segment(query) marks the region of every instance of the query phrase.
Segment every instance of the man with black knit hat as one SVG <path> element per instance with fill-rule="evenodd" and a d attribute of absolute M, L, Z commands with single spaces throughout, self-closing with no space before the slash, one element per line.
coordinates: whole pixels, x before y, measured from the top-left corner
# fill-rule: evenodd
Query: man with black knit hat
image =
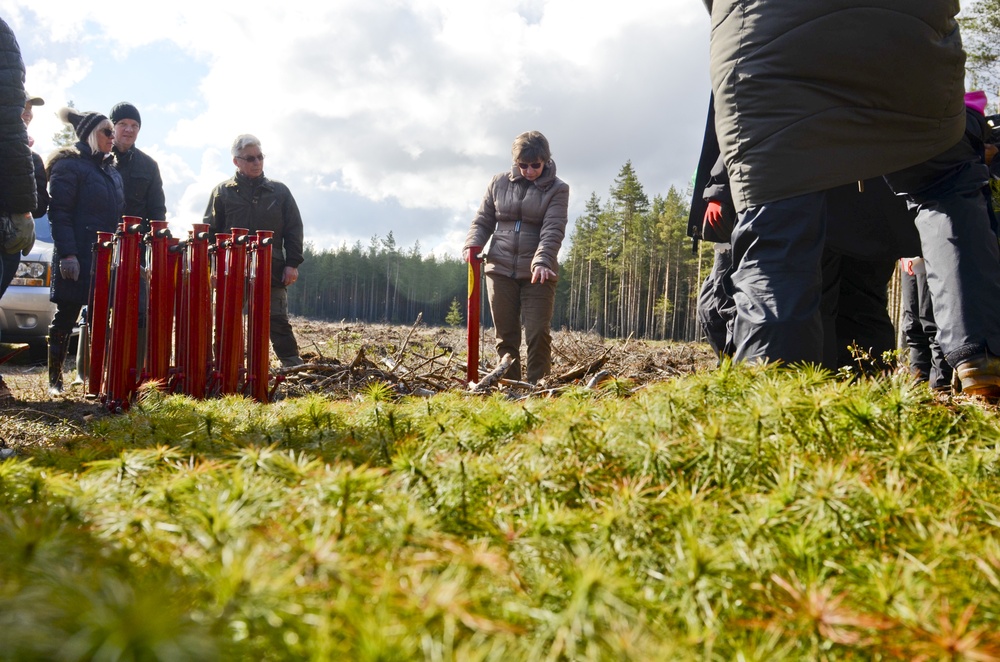
<path fill-rule="evenodd" d="M 165 197 L 158 162 L 134 146 L 141 127 L 141 117 L 136 105 L 123 101 L 116 104 L 110 112 L 110 119 L 114 125 L 114 153 L 116 157 L 115 165 L 123 180 L 125 199 L 124 215 L 142 218 L 143 233 L 148 233 L 150 229 L 149 220 L 166 220 Z M 137 368 L 141 369 L 145 359 L 146 329 L 146 309 L 148 298 L 148 282 L 144 277 L 141 283 L 140 296 L 138 360 Z M 78 373 L 78 379 L 82 381 L 86 376 Z"/>
<path fill-rule="evenodd" d="M 157 162 L 134 146 L 141 127 L 141 117 L 139 111 L 132 103 L 122 101 L 111 108 L 110 119 L 114 125 L 114 153 L 116 157 L 116 167 L 123 179 L 125 195 L 125 215 L 143 218 L 144 231 L 149 231 L 149 220 L 166 220 L 165 198 L 162 181 Z"/>

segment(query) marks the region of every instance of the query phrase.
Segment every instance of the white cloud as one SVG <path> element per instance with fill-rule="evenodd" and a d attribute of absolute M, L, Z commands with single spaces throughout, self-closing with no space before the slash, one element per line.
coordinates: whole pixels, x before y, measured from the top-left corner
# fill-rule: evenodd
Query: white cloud
<path fill-rule="evenodd" d="M 168 183 L 168 206 L 178 223 L 199 221 L 212 186 L 232 174 L 227 147 L 237 134 L 249 131 L 261 138 L 268 158 L 267 173 L 291 186 L 317 246 L 333 246 L 393 230 L 398 245 L 440 249 L 461 239 L 491 175 L 508 167 L 510 141 L 521 131 L 538 128 L 550 138 L 561 176 L 572 186 L 571 224 L 593 190 L 603 198 L 621 166 L 630 158 L 649 194 L 664 193 L 671 184 L 685 186 L 695 165 L 708 96 L 707 53 L 708 17 L 700 3 L 689 0 L 623 0 L 613 3 L 572 0 L 386 0 L 307 3 L 178 1 L 143 5 L 141 12 L 58 0 L 0 0 L 0 10 L 17 34 L 29 68 L 28 88 L 59 103 L 70 98 L 102 109 L 143 89 L 141 111 L 159 121 L 144 123 L 139 145 L 157 157 Z M 31 131 L 41 144 L 61 126 L 40 113 Z M 175 54 L 179 64 L 174 68 L 145 59 Z M 157 72 L 155 81 L 142 78 L 144 68 Z"/>

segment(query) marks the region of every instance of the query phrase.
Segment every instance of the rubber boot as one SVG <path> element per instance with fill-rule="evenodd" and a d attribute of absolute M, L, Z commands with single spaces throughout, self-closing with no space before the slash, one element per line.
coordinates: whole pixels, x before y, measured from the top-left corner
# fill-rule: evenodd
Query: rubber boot
<path fill-rule="evenodd" d="M 69 335 L 65 330 L 50 328 L 48 339 L 48 359 L 49 395 L 60 395 L 63 391 L 63 367 L 67 356 Z"/>
<path fill-rule="evenodd" d="M 78 345 L 76 359 L 76 377 L 72 383 L 74 385 L 84 385 L 88 383 L 89 373 L 89 352 L 90 348 L 89 335 L 89 325 L 84 323 L 79 326 Z"/>

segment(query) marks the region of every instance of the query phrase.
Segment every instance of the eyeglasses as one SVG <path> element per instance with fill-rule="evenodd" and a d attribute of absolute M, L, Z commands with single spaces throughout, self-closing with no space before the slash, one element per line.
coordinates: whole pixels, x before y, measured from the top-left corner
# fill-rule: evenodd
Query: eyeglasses
<path fill-rule="evenodd" d="M 102 128 L 104 129 L 100 129 L 100 132 L 107 137 L 113 137 L 114 133 L 113 130 L 106 128 Z"/>
<path fill-rule="evenodd" d="M 544 164 L 540 162 L 532 163 L 531 164 L 519 162 L 517 165 L 521 170 L 538 170 L 542 168 Z"/>
<path fill-rule="evenodd" d="M 236 158 L 247 162 L 248 163 L 255 163 L 259 161 L 263 163 L 264 157 L 263 153 L 262 155 L 256 156 L 246 156 L 248 157 L 237 156 Z"/>

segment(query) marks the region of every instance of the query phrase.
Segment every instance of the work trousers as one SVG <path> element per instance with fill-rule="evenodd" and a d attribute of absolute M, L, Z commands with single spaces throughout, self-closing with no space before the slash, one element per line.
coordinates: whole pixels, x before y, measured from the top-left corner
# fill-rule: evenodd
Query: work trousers
<path fill-rule="evenodd" d="M 888 284 L 898 262 L 894 259 L 859 259 L 828 248 L 824 252 L 822 260 L 823 288 L 821 307 L 824 335 L 823 367 L 833 371 L 846 366 L 859 366 L 865 373 L 889 368 L 882 356 L 896 348 L 896 334 L 888 312 Z M 856 358 L 853 346 L 860 353 Z"/>
<path fill-rule="evenodd" d="M 0 298 L 5 293 L 15 275 L 21 260 L 21 255 L 19 251 L 12 254 L 5 253 L 0 249 Z"/>
<path fill-rule="evenodd" d="M 916 223 L 920 238 L 934 318 L 938 328 L 937 339 L 948 363 L 953 367 L 988 350 L 991 354 L 1000 355 L 1000 252 L 995 231 L 986 204 L 984 189 L 988 182 L 989 171 L 967 137 L 951 148 L 928 162 L 885 176 L 887 183 L 898 194 L 905 194 L 910 207 L 917 212 Z"/>
<path fill-rule="evenodd" d="M 934 318 L 930 292 L 925 272 L 922 269 L 912 275 L 903 270 L 901 277 L 902 329 L 904 342 L 909 350 L 909 366 L 911 374 L 919 380 L 927 382 L 930 387 L 939 390 L 949 388 L 952 377 L 952 368 L 947 362 L 937 339 L 937 326 Z"/>
<path fill-rule="evenodd" d="M 823 356 L 823 327 L 820 311 L 822 284 L 821 262 L 826 232 L 825 191 L 820 191 L 749 208 L 738 215 L 732 238 L 734 270 L 727 285 L 734 300 L 736 313 L 733 329 L 734 358 L 738 361 L 797 363 L 821 363 Z"/>
<path fill-rule="evenodd" d="M 730 244 L 714 244 L 714 258 L 712 268 L 702 285 L 697 302 L 697 315 L 708 342 L 720 359 L 731 352 L 728 342 L 735 313 L 733 300 L 725 291 L 724 279 L 732 266 L 732 250 Z"/>
<path fill-rule="evenodd" d="M 522 339 L 521 329 L 523 323 L 527 352 L 527 381 L 535 383 L 551 371 L 551 321 L 553 313 L 556 288 L 556 281 L 548 280 L 544 283 L 531 283 L 529 279 L 516 279 L 492 273 L 486 273 L 487 292 L 496 333 L 496 346 L 499 358 L 508 353 L 515 360 L 505 375 L 510 379 L 521 380 L 520 348 Z"/>
<path fill-rule="evenodd" d="M 989 173 L 967 137 L 952 148 L 926 162 L 884 177 L 896 195 L 905 195 L 916 216 L 940 346 L 951 366 L 987 352 L 1000 356 L 1000 252 L 983 191 Z M 734 326 L 735 359 L 751 360 L 819 363 L 822 359 L 823 335 L 819 307 L 821 285 L 820 264 L 825 231 L 824 192 L 817 192 L 749 208 L 740 214 L 733 234 L 734 271 L 731 279 L 737 314 Z"/>

